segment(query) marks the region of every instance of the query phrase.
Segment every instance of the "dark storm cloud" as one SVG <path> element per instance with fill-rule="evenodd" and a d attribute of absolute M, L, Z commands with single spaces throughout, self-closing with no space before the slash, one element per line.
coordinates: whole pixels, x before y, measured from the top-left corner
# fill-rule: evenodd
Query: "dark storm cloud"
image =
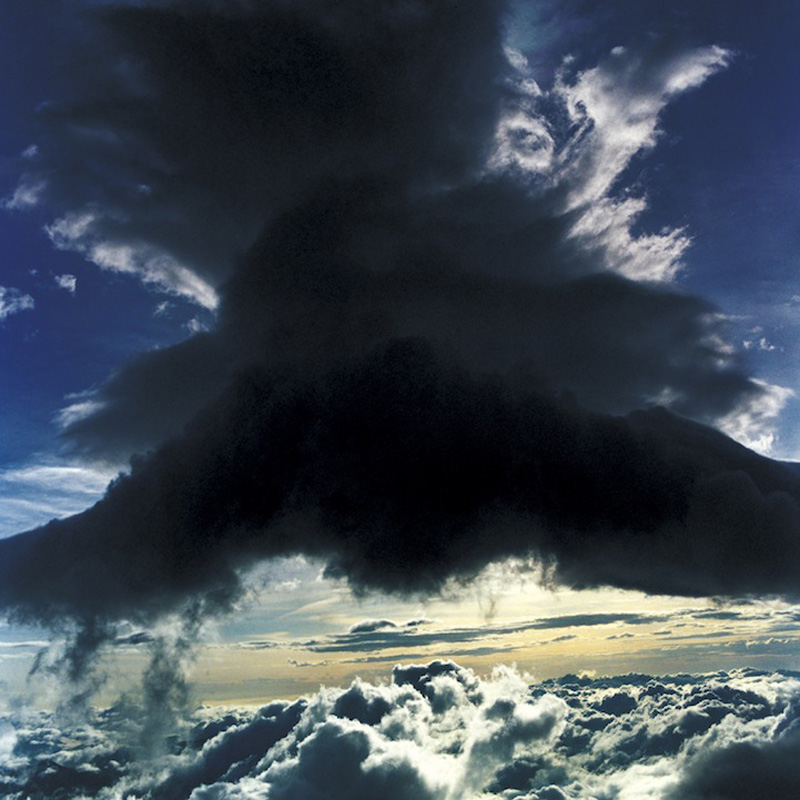
<path fill-rule="evenodd" d="M 655 402 L 662 393 L 676 411 L 704 420 L 716 419 L 761 396 L 764 390 L 740 373 L 737 357 L 718 345 L 723 324 L 704 301 L 607 275 L 589 276 L 551 285 L 533 285 L 527 280 L 466 273 L 451 266 L 452 255 L 411 231 L 409 250 L 385 255 L 383 273 L 361 264 L 352 252 L 361 237 L 369 237 L 385 197 L 383 188 L 337 185 L 327 187 L 271 227 L 224 293 L 217 331 L 139 358 L 115 374 L 96 396 L 97 408 L 91 415 L 71 424 L 63 435 L 73 450 L 92 457 L 120 459 L 136 448 L 148 447 L 179 431 L 187 419 L 218 396 L 240 371 L 256 366 L 310 374 L 351 362 L 393 337 L 422 337 L 475 370 L 515 375 L 517 380 L 572 394 L 582 404 L 601 412 L 620 413 Z M 526 246 L 536 258 L 540 249 L 535 239 Z M 469 233 L 454 232 L 456 241 L 470 240 Z M 406 227 L 395 219 L 385 225 Z M 368 220 L 357 219 L 369 207 Z"/>
<path fill-rule="evenodd" d="M 632 156 L 652 143 L 659 112 L 678 87 L 691 88 L 728 62 L 723 50 L 650 45 L 621 66 L 619 53 L 588 74 L 538 95 L 503 54 L 504 7 L 494 2 L 319 2 L 112 4 L 95 14 L 104 36 L 90 40 L 92 86 L 91 94 L 45 107 L 46 136 L 40 147 L 47 202 L 62 216 L 49 228 L 55 243 L 212 305 L 207 287 L 217 288 L 220 302 L 215 330 L 126 364 L 97 392 L 92 412 L 64 432 L 75 451 L 109 459 L 151 448 L 94 508 L 0 543 L 0 607 L 23 619 L 44 622 L 74 618 L 112 638 L 115 619 L 149 623 L 166 612 L 214 613 L 229 610 L 241 591 L 240 573 L 257 559 L 299 553 L 321 559 L 358 591 L 431 592 L 509 556 L 535 557 L 552 565 L 551 578 L 577 587 L 607 585 L 686 594 L 797 593 L 800 481 L 794 467 L 763 460 L 709 429 L 659 410 L 630 411 L 659 401 L 697 420 L 718 421 L 767 395 L 724 341 L 722 319 L 709 304 L 664 285 L 622 278 L 608 264 L 626 248 L 625 273 L 663 274 L 682 248 L 675 234 L 632 239 L 633 206 L 607 193 Z M 522 117 L 542 131 L 539 144 L 517 140 L 506 122 Z M 585 87 L 610 113 L 611 129 L 592 119 Z"/>
<path fill-rule="evenodd" d="M 554 579 L 577 586 L 616 585 L 649 591 L 694 594 L 797 593 L 799 480 L 794 467 L 760 458 L 720 434 L 660 411 L 638 412 L 627 419 L 597 416 L 539 394 L 513 390 L 494 378 L 477 379 L 436 355 L 419 340 L 400 340 L 352 365 L 302 382 L 253 369 L 182 436 L 134 465 L 131 475 L 116 480 L 103 501 L 82 514 L 2 542 L 0 600 L 5 608 L 39 621 L 74 614 L 85 620 L 124 618 L 147 620 L 180 608 L 197 594 L 204 610 L 225 609 L 238 596 L 238 571 L 254 559 L 299 553 L 327 560 L 329 574 L 347 578 L 355 589 L 434 592 L 449 578 L 469 579 L 491 560 L 530 555 L 554 562 Z"/>
<path fill-rule="evenodd" d="M 478 168 L 498 100 L 494 85 L 503 68 L 496 3 L 471 0 L 459 7 L 444 3 L 227 2 L 107 4 L 87 16 L 91 27 L 73 66 L 73 84 L 80 87 L 78 94 L 54 99 L 41 109 L 45 124 L 39 169 L 46 186 L 44 201 L 62 217 L 52 229 L 56 242 L 82 250 L 105 266 L 135 268 L 176 290 L 207 300 L 192 278 L 216 288 L 270 216 L 299 198 L 322 175 L 397 174 L 422 189 Z M 442 49 L 438 37 L 447 30 L 449 47 Z"/>
<path fill-rule="evenodd" d="M 721 344 L 722 325 L 708 303 L 673 292 L 611 279 L 584 280 L 609 262 L 609 231 L 627 232 L 627 221 L 593 220 L 601 229 L 577 238 L 570 233 L 587 209 L 565 206 L 565 196 L 613 177 L 647 140 L 609 159 L 608 138 L 631 138 L 617 130 L 576 133 L 557 91 L 541 102 L 526 95 L 501 46 L 506 15 L 502 3 L 476 0 L 467 6 L 444 3 L 166 3 L 108 7 L 94 15 L 101 31 L 82 52 L 76 95 L 44 107 L 45 139 L 37 156 L 48 193 L 43 202 L 62 216 L 50 228 L 55 241 L 111 268 L 128 270 L 207 303 L 207 292 L 191 280 L 203 281 L 222 295 L 219 323 L 213 334 L 144 356 L 120 369 L 98 393 L 94 413 L 69 427 L 65 436 L 79 453 L 120 460 L 173 434 L 254 360 L 291 364 L 347 359 L 389 336 L 421 335 L 453 349 L 469 365 L 506 372 L 524 363 L 540 382 L 572 392 L 593 409 L 618 413 L 668 395 L 678 412 L 712 421 L 764 392 L 740 371 L 737 358 Z M 523 112 L 544 125 L 568 168 L 536 174 L 512 168 L 489 170 L 499 121 Z M 699 63 L 707 75 L 724 64 L 722 57 L 663 46 L 632 62 L 622 96 L 633 106 L 649 102 L 652 125 L 665 98 L 665 74 Z M 656 260 L 672 247 L 655 236 L 646 248 Z M 503 147 L 528 147 L 512 137 Z"/>
<path fill-rule="evenodd" d="M 369 634 L 387 628 L 398 628 L 397 624 L 390 620 L 386 619 L 379 620 L 365 620 L 350 627 L 348 634 L 361 634 L 365 633 Z"/>

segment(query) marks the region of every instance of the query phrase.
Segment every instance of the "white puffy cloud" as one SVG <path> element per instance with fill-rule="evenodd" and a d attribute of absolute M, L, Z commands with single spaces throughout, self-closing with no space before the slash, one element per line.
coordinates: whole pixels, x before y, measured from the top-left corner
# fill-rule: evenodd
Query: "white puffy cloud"
<path fill-rule="evenodd" d="M 64 289 L 73 295 L 75 293 L 77 286 L 77 277 L 71 274 L 62 274 L 53 276 L 58 287 Z"/>
<path fill-rule="evenodd" d="M 599 678 L 571 676 L 533 683 L 510 668 L 499 668 L 486 679 L 449 661 L 433 661 L 425 665 L 394 667 L 391 684 L 354 681 L 348 688 L 323 688 L 316 695 L 293 702 L 277 700 L 259 709 L 200 709 L 191 721 L 170 735 L 171 749 L 147 759 L 138 747 L 142 717 L 130 700 L 78 722 L 58 722 L 48 714 L 10 713 L 0 720 L 0 747 L 6 756 L 0 765 L 0 785 L 11 796 L 41 793 L 68 798 L 190 798 L 194 800 L 283 800 L 298 797 L 320 800 L 371 800 L 377 796 L 393 800 L 590 800 L 660 800 L 768 797 L 782 799 L 796 796 L 800 783 L 797 765 L 800 680 L 796 674 L 747 670 L 655 678 L 639 675 Z"/>

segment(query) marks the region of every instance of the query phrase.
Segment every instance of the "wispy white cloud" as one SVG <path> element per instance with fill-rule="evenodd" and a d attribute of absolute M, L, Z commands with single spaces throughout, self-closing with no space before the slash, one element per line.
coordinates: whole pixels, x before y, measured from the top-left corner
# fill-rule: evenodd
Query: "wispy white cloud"
<path fill-rule="evenodd" d="M 632 227 L 647 207 L 646 199 L 639 197 L 630 197 L 623 199 L 601 197 L 584 209 L 571 230 L 571 236 L 582 241 L 587 248 L 597 249 L 607 268 L 633 279 L 648 281 L 663 281 L 673 279 L 680 270 L 682 257 L 691 243 L 689 235 L 682 228 L 667 228 L 658 233 L 636 235 L 632 234 Z"/>
<path fill-rule="evenodd" d="M 647 207 L 645 196 L 615 196 L 615 186 L 635 155 L 654 147 L 659 137 L 659 118 L 666 105 L 681 93 L 700 86 L 706 79 L 729 64 L 733 54 L 718 46 L 689 49 L 663 49 L 653 46 L 640 49 L 614 48 L 603 62 L 570 78 L 568 59 L 551 90 L 544 92 L 530 75 L 526 59 L 516 51 L 506 51 L 511 65 L 518 71 L 518 79 L 512 84 L 514 99 L 500 120 L 495 137 L 495 149 L 489 160 L 490 169 L 528 173 L 534 184 L 564 197 L 562 211 L 577 214 L 570 235 L 603 261 L 606 268 L 636 280 L 667 281 L 675 277 L 691 238 L 682 228 L 666 228 L 656 233 L 635 235 L 632 228 Z M 564 110 L 568 123 L 560 122 L 551 110 L 554 103 Z"/>
<path fill-rule="evenodd" d="M 2 202 L 2 207 L 10 211 L 28 210 L 38 205 L 46 187 L 45 182 L 40 178 L 28 175 L 24 175 L 20 180 L 16 188 L 11 196 L 6 198 Z"/>
<path fill-rule="evenodd" d="M 100 498 L 115 472 L 101 468 L 61 464 L 38 464 L 0 470 L 0 536 L 9 536 L 56 518 L 60 518 L 79 512 Z"/>
<path fill-rule="evenodd" d="M 562 168 L 571 185 L 567 207 L 578 208 L 606 197 L 635 154 L 654 147 L 659 135 L 658 123 L 660 114 L 669 102 L 681 93 L 701 85 L 709 77 L 729 64 L 732 53 L 716 45 L 692 49 L 662 50 L 656 47 L 639 51 L 616 47 L 604 62 L 579 74 L 572 83 L 562 76 L 555 89 L 563 99 L 575 130 L 565 150 Z"/>
<path fill-rule="evenodd" d="M 739 442 L 761 454 L 768 455 L 772 453 L 777 443 L 776 421 L 789 399 L 796 395 L 792 389 L 777 385 L 773 385 L 761 380 L 753 379 L 761 390 L 756 396 L 744 399 L 735 409 L 719 420 L 719 428 Z"/>
<path fill-rule="evenodd" d="M 0 286 L 0 321 L 5 319 L 10 316 L 24 310 L 33 309 L 35 304 L 32 297 L 14 288 L 9 288 Z"/>
<path fill-rule="evenodd" d="M 104 472 L 82 466 L 56 465 L 39 465 L 5 470 L 0 473 L 0 479 L 8 485 L 24 485 L 44 490 L 54 490 L 75 493 L 88 493 L 93 494 L 103 490 L 112 476 Z"/>
<path fill-rule="evenodd" d="M 59 410 L 56 415 L 56 422 L 62 429 L 85 418 L 102 409 L 104 404 L 100 401 L 96 399 L 95 393 L 90 390 L 87 391 L 68 395 L 66 399 L 70 401 L 68 405 Z"/>
<path fill-rule="evenodd" d="M 99 211 L 85 210 L 78 212 L 70 212 L 44 228 L 53 243 L 59 249 L 78 252 L 103 269 L 117 272 L 137 275 L 146 283 L 153 284 L 164 290 L 187 297 L 205 308 L 215 309 L 219 301 L 215 289 L 189 268 L 167 254 L 150 245 L 125 241 L 114 242 L 98 230 L 104 217 Z"/>
<path fill-rule="evenodd" d="M 48 646 L 49 641 L 41 639 L 37 640 L 5 641 L 0 642 L 0 649 L 40 649 Z"/>
<path fill-rule="evenodd" d="M 496 134 L 495 148 L 489 160 L 489 168 L 496 170 L 515 168 L 532 173 L 547 173 L 552 165 L 555 147 L 555 143 L 545 119 L 526 113 L 520 109 L 501 118 Z"/>

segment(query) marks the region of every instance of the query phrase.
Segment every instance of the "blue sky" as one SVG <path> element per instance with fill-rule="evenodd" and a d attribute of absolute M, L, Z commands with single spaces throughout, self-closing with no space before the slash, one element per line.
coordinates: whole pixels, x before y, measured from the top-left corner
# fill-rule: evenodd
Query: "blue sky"
<path fill-rule="evenodd" d="M 429 4 L 330 19 L 312 3 L 295 17 L 266 3 L 219 18 L 212 3 L 107 3 L 9 0 L 0 7 L 0 287 L 0 536 L 7 537 L 90 507 L 130 457 L 155 452 L 98 512 L 49 530 L 100 554 L 67 566 L 55 589 L 46 577 L 64 558 L 55 542 L 38 553 L 38 533 L 0 552 L 8 576 L 21 575 L 0 601 L 33 627 L 2 627 L 4 679 L 19 687 L 44 635 L 60 633 L 48 656 L 56 672 L 88 629 L 138 676 L 157 646 L 191 639 L 203 653 L 197 675 L 208 699 L 250 701 L 383 672 L 392 661 L 452 656 L 485 672 L 504 657 L 551 678 L 578 666 L 593 673 L 797 667 L 794 468 L 734 452 L 711 432 L 719 430 L 772 459 L 800 461 L 798 222 L 800 9 L 792 2 L 652 2 L 512 4 L 494 41 L 495 10 L 483 2 L 434 23 Z M 271 448 L 291 466 L 294 452 L 272 429 L 296 431 L 280 414 L 284 395 L 317 422 L 298 427 L 302 457 L 275 522 L 260 505 L 285 474 L 260 455 Z M 555 474 L 544 510 L 514 480 Z M 533 469 L 500 419 L 543 449 L 543 465 Z M 399 339 L 407 350 L 388 349 L 374 390 L 372 351 Z M 517 539 L 527 513 L 543 521 L 529 547 Z M 476 524 L 501 507 L 508 513 L 490 537 Z M 531 403 L 553 422 L 548 434 L 525 420 Z M 408 411 L 408 398 L 428 398 L 435 421 Z M 351 629 L 371 619 L 385 637 L 361 639 Z M 452 35 L 453 52 L 438 55 L 439 23 Z M 651 545 L 626 540 L 630 528 L 654 535 Z M 99 566 L 109 570 L 87 591 L 84 578 Z M 754 521 L 764 520 L 764 545 L 752 544 Z M 659 404 L 677 415 L 668 424 L 652 411 Z M 682 492 L 695 468 L 702 490 Z M 459 419 L 453 407 L 472 409 L 474 425 Z M 274 539 L 246 538 L 262 526 Z M 31 541 L 31 557 L 9 548 Z M 415 450 L 422 430 L 434 445 Z M 728 616 L 713 617 L 723 594 Z M 483 423 L 501 444 L 483 440 Z"/>

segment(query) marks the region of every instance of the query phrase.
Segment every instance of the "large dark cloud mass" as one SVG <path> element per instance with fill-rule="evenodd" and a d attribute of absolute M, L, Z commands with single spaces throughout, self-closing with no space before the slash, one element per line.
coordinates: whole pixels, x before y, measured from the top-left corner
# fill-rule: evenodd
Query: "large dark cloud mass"
<path fill-rule="evenodd" d="M 302 553 L 326 559 L 330 573 L 346 576 L 356 588 L 435 591 L 450 576 L 469 578 L 491 561 L 514 555 L 557 559 L 555 577 L 576 585 L 614 584 L 656 591 L 694 594 L 754 592 L 796 594 L 799 479 L 791 468 L 762 459 L 717 433 L 659 410 L 639 412 L 625 419 L 600 416 L 526 390 L 515 392 L 499 379 L 479 379 L 437 357 L 419 340 L 398 340 L 350 365 L 304 381 L 255 368 L 239 377 L 226 394 L 179 437 L 135 464 L 130 476 L 118 479 L 102 502 L 82 514 L 3 542 L 2 603 L 42 619 L 75 613 L 86 619 L 153 615 L 178 608 L 196 593 L 223 604 L 236 595 L 238 570 L 256 558 Z"/>
<path fill-rule="evenodd" d="M 278 798 L 432 800 L 436 799 L 575 800 L 594 798 L 647 798 L 651 800 L 711 800 L 766 797 L 782 800 L 796 796 L 800 786 L 797 768 L 799 676 L 750 670 L 702 676 L 583 678 L 574 675 L 530 686 L 512 670 L 498 670 L 487 680 L 447 660 L 393 668 L 391 684 L 376 685 L 357 680 L 345 689 L 322 689 L 317 695 L 292 702 L 276 701 L 258 710 L 202 710 L 181 735 L 170 740 L 168 750 L 146 762 L 136 761 L 136 717 L 118 705 L 77 726 L 54 726 L 49 715 L 10 714 L 0 718 L 0 788 L 10 796 L 81 798 L 150 798 L 154 800 L 239 800 L 243 798 Z"/>
<path fill-rule="evenodd" d="M 504 50 L 508 9 L 490 0 L 385 2 L 215 2 L 104 4 L 91 22 L 103 31 L 92 57 L 109 65 L 88 94 L 47 106 L 37 169 L 26 177 L 60 216 L 49 228 L 55 244 L 82 252 L 102 266 L 129 271 L 219 309 L 215 329 L 125 365 L 97 392 L 90 414 L 67 427 L 65 438 L 83 456 L 116 460 L 147 451 L 92 510 L 0 543 L 0 607 L 39 623 L 73 618 L 96 625 L 123 618 L 151 621 L 168 610 L 228 608 L 239 591 L 239 574 L 256 559 L 300 553 L 319 558 L 358 590 L 435 591 L 451 578 L 469 579 L 490 561 L 530 555 L 552 565 L 552 577 L 575 586 L 611 585 L 685 594 L 779 593 L 795 597 L 800 556 L 800 480 L 794 467 L 759 457 L 703 424 L 756 415 L 770 389 L 748 377 L 713 306 L 668 284 L 687 241 L 679 230 L 635 236 L 632 227 L 645 202 L 613 191 L 632 156 L 655 143 L 658 115 L 666 102 L 728 64 L 727 52 L 653 37 L 633 49 L 616 48 L 594 67 L 540 89 L 520 52 Z"/>

